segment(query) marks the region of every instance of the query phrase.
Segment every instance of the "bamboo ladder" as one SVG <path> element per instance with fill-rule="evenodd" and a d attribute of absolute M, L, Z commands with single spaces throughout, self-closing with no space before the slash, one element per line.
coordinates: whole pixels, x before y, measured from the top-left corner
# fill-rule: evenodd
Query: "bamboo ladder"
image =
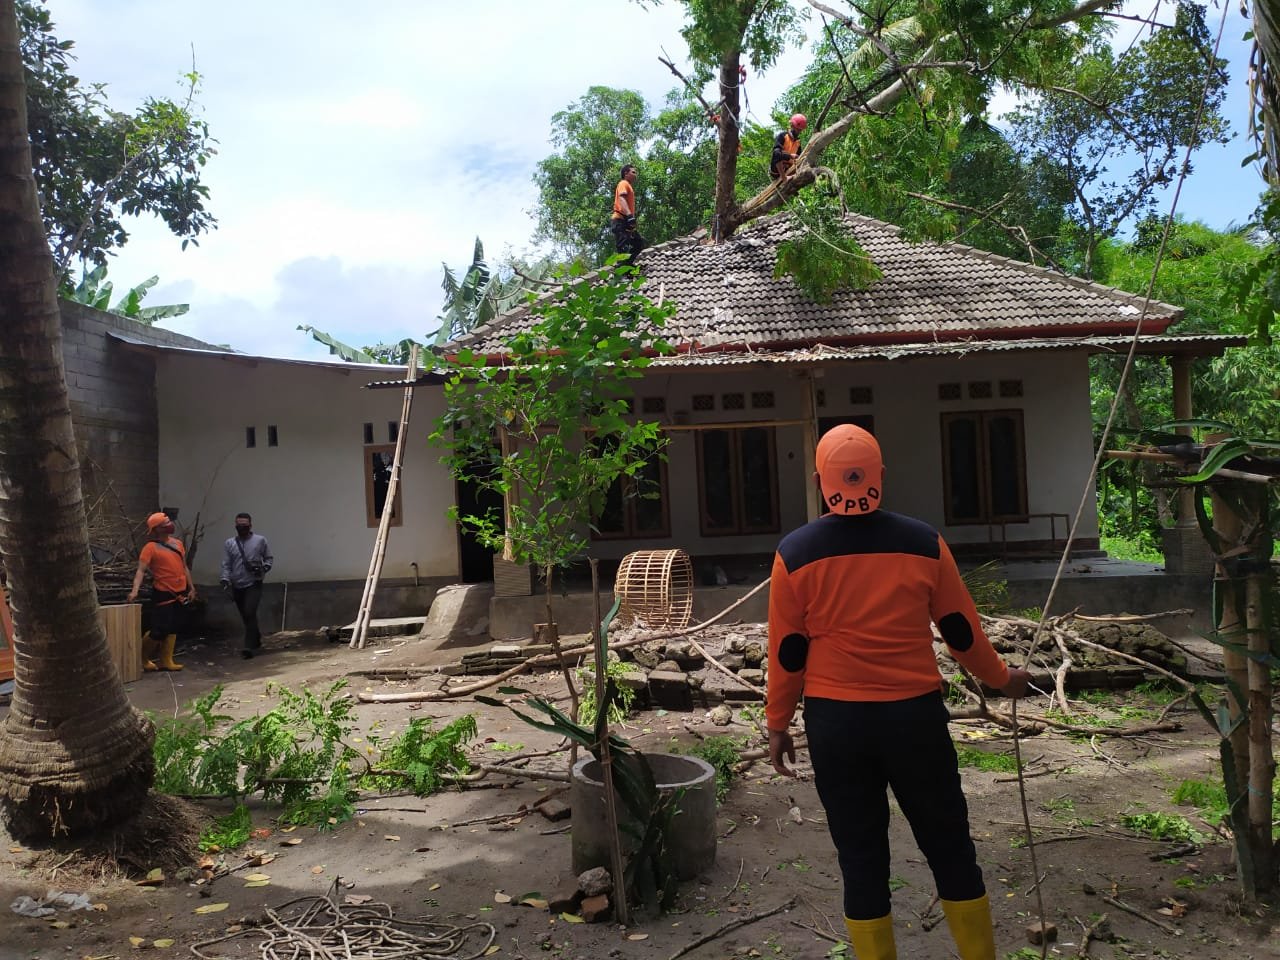
<path fill-rule="evenodd" d="M 412 405 L 414 383 L 417 378 L 418 345 L 411 346 L 405 381 L 405 390 L 391 473 L 369 569 L 350 644 L 351 649 L 364 649 L 375 595 L 383 564 L 395 500 L 399 484 L 404 446 Z"/>

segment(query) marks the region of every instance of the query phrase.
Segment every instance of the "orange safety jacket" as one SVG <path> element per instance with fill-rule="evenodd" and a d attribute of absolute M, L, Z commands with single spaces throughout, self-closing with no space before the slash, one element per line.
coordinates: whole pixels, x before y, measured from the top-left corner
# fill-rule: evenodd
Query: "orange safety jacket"
<path fill-rule="evenodd" d="M 785 536 L 778 547 L 773 564 L 769 606 L 769 658 L 766 716 L 770 730 L 786 730 L 801 695 L 848 701 L 883 701 L 909 699 L 940 689 L 942 681 L 934 655 L 931 622 L 936 623 L 952 655 L 983 682 L 997 688 L 1008 683 L 1008 669 L 983 632 L 976 609 L 944 539 L 927 523 L 881 509 L 869 514 L 854 516 L 828 514 Z"/>
<path fill-rule="evenodd" d="M 633 185 L 625 179 L 621 179 L 616 186 L 611 220 L 615 220 L 635 216 L 636 204 L 635 191 Z"/>

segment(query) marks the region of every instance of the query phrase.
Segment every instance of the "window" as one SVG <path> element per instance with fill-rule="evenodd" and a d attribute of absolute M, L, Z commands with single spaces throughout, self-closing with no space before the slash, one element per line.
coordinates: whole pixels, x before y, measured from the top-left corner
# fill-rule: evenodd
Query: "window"
<path fill-rule="evenodd" d="M 363 423 L 363 443 L 367 445 L 374 443 L 373 424 L 369 422 Z"/>
<path fill-rule="evenodd" d="M 642 411 L 646 414 L 653 414 L 664 413 L 666 409 L 665 397 L 657 396 L 655 397 L 644 397 L 642 400 Z"/>
<path fill-rule="evenodd" d="M 999 520 L 1014 521 L 1026 519 L 1026 471 L 1022 412 L 1017 410 L 942 414 L 942 425 L 945 510 L 947 524 L 982 523 Z"/>
<path fill-rule="evenodd" d="M 714 395 L 706 394 L 700 394 L 692 396 L 692 408 L 696 411 L 707 411 L 715 409 L 714 399 Z"/>
<path fill-rule="evenodd" d="M 973 381 L 968 383 L 968 394 L 970 399 L 989 399 L 993 397 L 992 385 L 990 381 Z"/>
<path fill-rule="evenodd" d="M 775 441 L 773 428 L 753 427 L 733 430 L 708 430 L 697 433 L 697 450 L 701 533 L 705 536 L 730 535 L 777 532 L 779 528 Z"/>
<path fill-rule="evenodd" d="M 721 401 L 722 409 L 728 411 L 745 409 L 745 397 L 743 393 L 726 393 L 721 396 Z"/>
<path fill-rule="evenodd" d="M 753 391 L 751 395 L 751 404 L 754 409 L 765 409 L 774 408 L 775 404 L 775 398 L 774 391 Z"/>
<path fill-rule="evenodd" d="M 851 387 L 849 401 L 853 405 L 869 405 L 873 403 L 873 391 L 871 387 Z"/>
<path fill-rule="evenodd" d="M 999 396 L 1003 398 L 1019 398 L 1023 396 L 1023 385 L 1021 380 L 1001 380 L 999 383 Z"/>
<path fill-rule="evenodd" d="M 364 448 L 362 452 L 366 506 L 367 527 L 378 527 L 386 502 L 391 480 L 395 449 L 394 445 L 379 445 Z M 400 526 L 402 522 L 401 501 L 401 490 L 397 484 L 396 496 L 392 505 L 391 526 Z"/>
<path fill-rule="evenodd" d="M 634 477 L 621 477 L 609 488 L 601 515 L 596 520 L 592 536 L 596 539 L 630 539 L 670 537 L 669 504 L 666 462 L 661 456 L 656 454 L 647 460 Z"/>
<path fill-rule="evenodd" d="M 269 448 L 278 446 L 278 431 L 276 425 L 268 425 L 267 430 L 267 440 Z"/>
<path fill-rule="evenodd" d="M 940 383 L 938 386 L 938 399 L 941 401 L 952 401 L 961 399 L 961 386 L 959 383 L 949 382 L 947 383 Z"/>
<path fill-rule="evenodd" d="M 245 429 L 246 445 L 247 448 L 252 448 L 256 447 L 256 427 L 250 426 Z"/>
<path fill-rule="evenodd" d="M 398 441 L 399 425 L 399 421 L 388 421 L 387 425 L 388 443 L 394 444 Z"/>

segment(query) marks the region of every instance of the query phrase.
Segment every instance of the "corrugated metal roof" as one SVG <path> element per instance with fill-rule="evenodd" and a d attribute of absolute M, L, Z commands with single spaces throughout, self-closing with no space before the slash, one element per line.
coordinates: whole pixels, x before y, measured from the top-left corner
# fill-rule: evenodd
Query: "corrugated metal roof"
<path fill-rule="evenodd" d="M 227 349 L 204 349 L 157 344 L 114 332 L 108 332 L 107 337 L 121 342 L 132 348 L 154 353 L 163 353 L 224 360 L 229 362 L 282 364 L 363 372 L 367 375 L 375 371 L 382 373 L 399 373 L 401 386 L 408 366 L 400 365 L 357 363 L 338 360 L 312 360 L 283 358 L 249 354 Z"/>

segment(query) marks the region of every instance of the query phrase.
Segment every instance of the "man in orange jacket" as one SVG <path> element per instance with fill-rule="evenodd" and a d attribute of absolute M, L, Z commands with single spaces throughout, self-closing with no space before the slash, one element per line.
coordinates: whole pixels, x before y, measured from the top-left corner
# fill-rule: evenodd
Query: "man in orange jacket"
<path fill-rule="evenodd" d="M 797 113 L 790 118 L 788 129 L 779 133 L 775 138 L 771 159 L 771 169 L 775 179 L 782 179 L 788 176 L 801 150 L 800 134 L 807 128 L 807 118 L 802 114 Z"/>
<path fill-rule="evenodd" d="M 643 250 L 647 244 L 643 237 L 637 232 L 637 215 L 636 196 L 634 185 L 638 177 L 636 166 L 628 164 L 621 168 L 620 179 L 615 188 L 614 199 L 610 223 L 610 229 L 614 236 L 616 252 L 632 258 Z"/>
<path fill-rule="evenodd" d="M 184 667 L 173 659 L 183 609 L 196 597 L 196 590 L 187 570 L 184 544 L 174 536 L 175 525 L 164 512 L 156 512 L 149 516 L 147 523 L 149 538 L 141 550 L 137 568 L 127 603 L 136 601 L 145 575 L 149 573 L 152 579 L 152 605 L 149 630 L 150 646 L 159 646 L 159 664 L 144 655 L 144 670 L 180 671 Z"/>
<path fill-rule="evenodd" d="M 983 632 L 977 612 L 943 537 L 923 522 L 881 509 L 884 471 L 879 445 L 870 432 L 843 424 L 826 433 L 817 445 L 815 477 L 830 512 L 784 537 L 775 554 L 770 588 L 767 716 L 771 762 L 780 774 L 794 777 L 794 745 L 788 728 L 802 694 L 811 763 L 843 876 L 846 924 L 857 960 L 894 960 L 896 952 L 890 908 L 887 787 L 891 787 L 929 864 L 961 960 L 996 960 L 990 908 L 972 840 L 933 644 L 932 622 L 955 658 L 981 680 L 1011 697 L 1025 696 L 1030 675 L 1003 662 Z"/>

